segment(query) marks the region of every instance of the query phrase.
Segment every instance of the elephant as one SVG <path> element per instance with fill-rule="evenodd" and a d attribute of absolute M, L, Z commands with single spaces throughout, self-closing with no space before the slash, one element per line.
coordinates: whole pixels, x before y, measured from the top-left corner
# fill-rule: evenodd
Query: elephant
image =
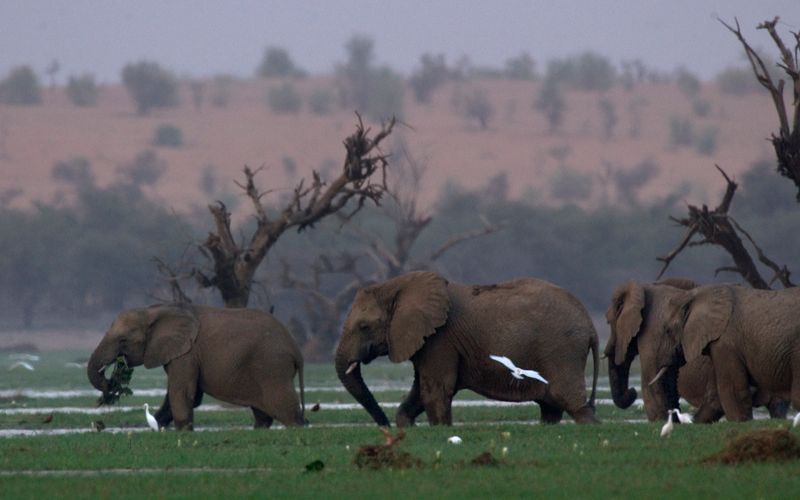
<path fill-rule="evenodd" d="M 675 365 L 660 365 L 655 361 L 671 310 L 668 303 L 684 291 L 693 289 L 698 286 L 694 281 L 683 278 L 670 278 L 653 283 L 641 283 L 630 281 L 617 287 L 613 294 L 606 316 L 611 332 L 604 353 L 608 360 L 608 372 L 613 401 L 620 409 L 628 408 L 638 396 L 636 390 L 628 387 L 629 370 L 634 359 L 639 354 L 642 368 L 642 396 L 647 417 L 651 421 L 666 420 L 668 409 L 679 408 L 679 396 L 683 398 L 696 408 L 694 421 L 698 423 L 710 423 L 719 420 L 724 415 L 714 381 L 711 360 L 704 356 L 697 357 L 679 368 Z M 775 418 L 785 418 L 788 407 L 788 402 L 770 396 L 765 390 L 754 390 L 751 403 L 755 406 L 767 406 L 771 416 Z M 658 373 L 665 366 L 668 370 Z"/>
<path fill-rule="evenodd" d="M 512 402 L 535 401 L 540 405 L 542 423 L 558 423 L 566 410 L 578 424 L 599 422 L 593 413 L 598 371 L 598 337 L 590 318 L 582 304 L 567 291 L 543 280 L 528 278 L 491 285 L 471 285 L 451 282 L 430 271 L 414 271 L 358 290 L 346 319 L 335 353 L 336 372 L 345 388 L 367 411 L 379 426 L 390 426 L 389 421 L 365 383 L 360 366 L 386 354 L 395 363 L 410 360 L 414 369 L 413 385 L 396 412 L 396 424 L 400 427 L 411 426 L 424 410 L 431 425 L 452 425 L 452 398 L 460 389 L 469 389 L 488 398 Z M 491 355 L 506 356 L 519 367 L 538 371 L 548 382 L 514 378 L 506 367 L 491 359 Z M 590 349 L 594 359 L 594 373 L 590 399 L 586 399 L 585 366 Z"/>
<path fill-rule="evenodd" d="M 89 381 L 98 390 L 108 393 L 109 382 L 104 375 L 106 368 L 122 354 L 130 367 L 144 365 L 146 369 L 163 366 L 167 374 L 167 394 L 155 417 L 160 427 L 165 427 L 174 419 L 176 430 L 193 430 L 193 409 L 200 404 L 204 393 L 226 402 L 250 407 L 255 418 L 255 427 L 270 427 L 274 418 L 287 426 L 305 425 L 304 407 L 303 357 L 297 345 L 285 327 L 271 315 L 254 309 L 239 308 L 235 309 L 179 304 L 163 304 L 123 311 L 119 314 L 90 357 L 87 368 Z M 294 386 L 294 374 L 298 374 L 300 393 L 299 402 Z"/>
<path fill-rule="evenodd" d="M 782 400 L 789 400 L 796 409 L 800 409 L 800 289 L 792 288 L 778 291 L 753 289 L 731 284 L 702 285 L 691 290 L 678 290 L 665 304 L 666 322 L 663 334 L 651 357 L 642 360 L 642 371 L 669 378 L 682 363 L 689 364 L 704 357 L 710 360 L 712 367 L 709 378 L 709 387 L 715 387 L 724 416 L 730 421 L 752 420 L 753 394 L 750 386 L 755 386 L 757 391 Z M 668 382 L 662 385 L 668 389 L 675 385 Z M 668 399 L 675 396 L 668 393 Z"/>

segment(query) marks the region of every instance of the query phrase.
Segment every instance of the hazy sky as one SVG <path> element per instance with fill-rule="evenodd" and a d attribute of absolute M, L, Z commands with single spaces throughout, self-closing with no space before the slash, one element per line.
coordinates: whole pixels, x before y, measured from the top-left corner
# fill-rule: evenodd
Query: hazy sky
<path fill-rule="evenodd" d="M 374 38 L 376 59 L 406 73 L 412 71 L 423 52 L 444 53 L 449 63 L 466 54 L 477 65 L 502 66 L 505 60 L 527 50 L 542 70 L 550 59 L 592 50 L 618 61 L 639 58 L 659 70 L 671 70 L 681 65 L 704 78 L 710 78 L 727 65 L 741 63 L 741 50 L 734 37 L 717 22 L 716 16 L 731 21 L 737 15 L 752 45 L 773 49 L 765 33 L 754 29 L 758 22 L 782 15 L 781 32 L 800 30 L 800 0 L 495 0 L 489 1 L 467 0 L 265 0 L 259 1 L 149 0 L 0 0 L 0 76 L 18 64 L 31 64 L 40 74 L 53 58 L 61 63 L 60 81 L 70 74 L 90 72 L 105 82 L 118 80 L 123 64 L 144 58 L 156 60 L 180 75 L 206 75 L 225 73 L 241 76 L 252 75 L 267 45 L 284 46 L 299 66 L 314 73 L 326 73 L 345 58 L 344 44 L 354 33 Z"/>

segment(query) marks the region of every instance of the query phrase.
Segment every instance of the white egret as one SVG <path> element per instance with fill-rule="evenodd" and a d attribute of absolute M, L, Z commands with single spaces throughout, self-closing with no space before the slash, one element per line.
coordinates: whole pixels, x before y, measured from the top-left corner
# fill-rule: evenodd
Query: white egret
<path fill-rule="evenodd" d="M 490 358 L 504 365 L 510 370 L 513 377 L 519 379 L 526 377 L 538 380 L 546 384 L 549 382 L 537 372 L 537 371 L 519 368 L 507 357 L 503 356 L 490 355 Z"/>
<path fill-rule="evenodd" d="M 35 369 L 31 364 L 24 361 L 16 361 L 16 362 L 10 365 L 8 369 L 9 371 L 14 370 L 18 368 L 23 368 L 29 371 L 34 371 Z"/>
<path fill-rule="evenodd" d="M 679 408 L 676 408 L 673 410 L 678 419 L 681 424 L 689 424 L 693 423 L 693 418 L 691 415 L 687 414 L 681 413 Z"/>
<path fill-rule="evenodd" d="M 793 419 L 793 422 L 792 427 L 797 427 L 799 424 L 800 426 L 800 410 Z"/>
<path fill-rule="evenodd" d="M 669 437 L 673 429 L 673 422 L 671 416 L 674 410 L 668 410 L 667 421 L 664 425 L 661 430 L 660 437 Z"/>
<path fill-rule="evenodd" d="M 447 441 L 452 444 L 460 444 L 462 443 L 462 439 L 459 436 L 455 435 L 450 437 L 449 437 Z"/>
<path fill-rule="evenodd" d="M 159 427 L 158 423 L 154 417 L 150 414 L 149 410 L 149 406 L 146 402 L 144 405 L 145 414 L 148 425 L 153 431 L 158 431 Z"/>

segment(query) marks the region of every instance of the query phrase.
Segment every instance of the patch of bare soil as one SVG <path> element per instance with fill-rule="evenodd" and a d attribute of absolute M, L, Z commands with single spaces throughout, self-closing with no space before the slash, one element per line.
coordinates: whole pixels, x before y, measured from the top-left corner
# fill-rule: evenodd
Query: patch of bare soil
<path fill-rule="evenodd" d="M 734 465 L 749 462 L 786 462 L 800 459 L 800 440 L 792 433 L 785 429 L 763 429 L 734 435 L 722 450 L 704 459 L 703 463 L 722 463 L 728 465 Z"/>
<path fill-rule="evenodd" d="M 423 465 L 420 459 L 409 453 L 397 449 L 395 445 L 405 437 L 405 432 L 401 429 L 397 435 L 392 435 L 390 431 L 382 428 L 385 440 L 384 444 L 374 445 L 365 445 L 360 447 L 357 452 L 354 459 L 354 464 L 360 469 L 370 469 L 374 470 L 387 469 L 406 469 L 414 467 L 420 467 Z"/>

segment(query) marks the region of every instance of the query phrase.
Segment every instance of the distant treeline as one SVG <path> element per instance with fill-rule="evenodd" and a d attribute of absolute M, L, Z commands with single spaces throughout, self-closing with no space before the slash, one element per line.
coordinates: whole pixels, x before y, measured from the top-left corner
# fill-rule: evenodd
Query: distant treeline
<path fill-rule="evenodd" d="M 0 206 L 0 328 L 9 328 L 77 325 L 105 328 L 106 318 L 124 308 L 171 298 L 169 281 L 158 271 L 154 256 L 169 266 L 191 298 L 198 302 L 219 303 L 213 288 L 200 291 L 191 275 L 192 269 L 209 265 L 195 246 L 212 222 L 207 213 L 177 214 L 145 195 L 141 182 L 130 176 L 104 188 L 87 181 L 76 183 L 75 192 L 54 202 L 38 204 L 32 211 Z M 719 200 L 686 200 L 669 197 L 646 206 L 610 206 L 587 210 L 569 204 L 555 207 L 524 199 L 512 200 L 490 189 L 471 191 L 453 187 L 445 190 L 430 214 L 433 219 L 412 250 L 421 260 L 453 235 L 479 227 L 487 221 L 505 226 L 500 231 L 461 243 L 428 266 L 452 280 L 487 284 L 520 276 L 533 276 L 549 280 L 574 292 L 594 314 L 603 314 L 614 286 L 629 279 L 654 280 L 661 266 L 656 257 L 668 253 L 680 240 L 684 231 L 668 219 L 669 215 L 683 216 L 686 201 L 714 206 Z M 276 317 L 307 328 L 308 316 L 301 291 L 285 289 L 281 277 L 287 265 L 299 279 L 312 280 L 312 266 L 323 255 L 332 260 L 345 253 L 356 257 L 356 272 L 368 277 L 372 264 L 364 242 L 347 229 L 351 223 L 383 236 L 388 246 L 393 244 L 391 229 L 377 208 L 369 207 L 347 224 L 332 219 L 316 227 L 282 238 L 258 274 L 258 289 L 250 306 L 275 309 Z M 754 166 L 742 179 L 731 213 L 774 261 L 796 267 L 800 253 L 799 224 L 791 186 L 764 164 Z M 729 257 L 717 248 L 700 246 L 682 254 L 670 267 L 670 276 L 686 276 L 701 282 L 738 280 L 738 276 L 722 273 L 715 277 L 714 271 L 729 264 Z M 353 277 L 343 274 L 327 276 L 319 291 L 333 295 Z"/>

